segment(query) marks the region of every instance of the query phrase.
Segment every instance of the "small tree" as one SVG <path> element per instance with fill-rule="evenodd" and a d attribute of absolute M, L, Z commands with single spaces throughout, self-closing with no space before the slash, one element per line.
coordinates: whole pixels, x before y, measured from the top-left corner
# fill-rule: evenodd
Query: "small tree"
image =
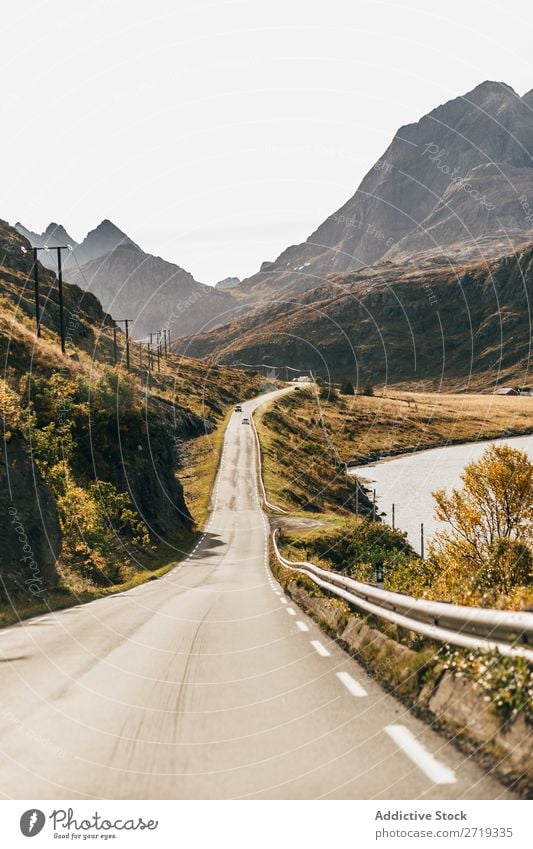
<path fill-rule="evenodd" d="M 368 396 L 370 397 L 374 395 L 374 391 L 373 384 L 369 381 L 367 381 L 364 386 L 362 392 L 363 395 Z"/>
<path fill-rule="evenodd" d="M 443 579 L 453 585 L 481 589 L 480 583 L 494 587 L 502 592 L 508 592 L 515 584 L 528 584 L 531 580 L 531 565 L 530 546 L 533 539 L 533 465 L 525 452 L 504 445 L 487 447 L 480 460 L 468 464 L 462 475 L 463 489 L 453 489 L 448 497 L 443 489 L 433 493 L 436 503 L 436 517 L 451 524 L 451 530 L 439 532 L 432 548 L 432 556 L 438 560 L 445 571 Z"/>
<path fill-rule="evenodd" d="M 355 395 L 354 388 L 352 381 L 348 379 L 344 379 L 341 385 L 340 389 L 340 393 L 344 395 Z"/>

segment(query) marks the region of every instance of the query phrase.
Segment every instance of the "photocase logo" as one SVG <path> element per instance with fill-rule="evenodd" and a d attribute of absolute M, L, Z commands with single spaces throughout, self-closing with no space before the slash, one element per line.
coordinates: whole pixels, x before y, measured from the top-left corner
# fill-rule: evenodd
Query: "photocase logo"
<path fill-rule="evenodd" d="M 27 837 L 33 837 L 40 833 L 45 824 L 46 819 L 45 815 L 41 810 L 35 809 L 30 809 L 23 813 L 20 819 L 20 828 L 23 835 Z"/>

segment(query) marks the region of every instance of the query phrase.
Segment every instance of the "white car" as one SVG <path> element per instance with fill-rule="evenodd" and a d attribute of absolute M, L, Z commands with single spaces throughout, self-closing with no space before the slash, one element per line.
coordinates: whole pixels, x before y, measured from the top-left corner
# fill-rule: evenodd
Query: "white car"
<path fill-rule="evenodd" d="M 244 417 L 241 423 L 247 425 L 251 424 L 250 423 L 250 421 L 248 417 Z"/>

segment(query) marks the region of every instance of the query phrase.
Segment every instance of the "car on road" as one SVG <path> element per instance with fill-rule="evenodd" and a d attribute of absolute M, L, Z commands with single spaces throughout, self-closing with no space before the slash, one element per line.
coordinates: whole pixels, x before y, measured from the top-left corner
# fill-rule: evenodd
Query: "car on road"
<path fill-rule="evenodd" d="M 241 423 L 244 424 L 249 425 L 250 423 L 250 421 L 248 417 L 244 417 Z"/>
<path fill-rule="evenodd" d="M 239 404 L 238 403 L 235 407 L 235 412 L 242 412 L 242 406 Z"/>

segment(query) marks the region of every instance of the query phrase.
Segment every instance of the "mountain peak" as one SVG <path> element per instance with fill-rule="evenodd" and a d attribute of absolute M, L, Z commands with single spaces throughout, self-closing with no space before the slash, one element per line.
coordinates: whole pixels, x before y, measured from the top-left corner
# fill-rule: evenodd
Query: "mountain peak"
<path fill-rule="evenodd" d="M 470 99 L 472 95 L 490 95 L 494 94 L 503 95 L 511 95 L 518 97 L 516 91 L 507 83 L 498 81 L 486 80 L 467 93 L 463 97 L 466 99 Z"/>
<path fill-rule="evenodd" d="M 103 219 L 94 229 L 88 232 L 81 244 L 79 253 L 82 257 L 81 261 L 85 262 L 93 258 L 106 254 L 119 248 L 124 248 L 124 247 L 141 251 L 141 248 L 135 243 L 119 228 L 110 219 Z"/>
<path fill-rule="evenodd" d="M 105 218 L 92 230 L 87 233 L 86 239 L 95 234 L 103 234 L 112 235 L 115 237 L 119 237 L 128 242 L 134 244 L 124 231 L 123 231 L 109 219 Z"/>
<path fill-rule="evenodd" d="M 62 225 L 54 222 L 51 222 L 42 234 L 45 241 L 54 240 L 55 242 L 74 245 L 77 244 Z"/>
<path fill-rule="evenodd" d="M 512 244 L 530 239 L 533 234 L 533 221 L 517 198 L 533 195 L 533 91 L 521 98 L 507 83 L 486 79 L 470 91 L 440 105 L 418 120 L 401 128 L 386 150 L 364 178 L 358 190 L 342 207 L 327 218 L 303 244 L 286 248 L 274 262 L 241 284 L 240 292 L 255 290 L 261 298 L 286 285 L 296 286 L 300 292 L 315 286 L 322 277 L 371 265 L 382 259 L 387 261 L 427 251 L 443 251 L 448 246 L 469 245 L 468 250 L 480 240 L 489 237 L 502 241 L 502 229 L 511 235 Z"/>
<path fill-rule="evenodd" d="M 14 227 L 31 242 L 32 246 L 38 246 L 45 245 L 51 247 L 55 247 L 61 245 L 69 245 L 76 246 L 77 242 L 72 238 L 63 226 L 52 221 L 41 234 L 30 230 L 18 221 Z"/>

